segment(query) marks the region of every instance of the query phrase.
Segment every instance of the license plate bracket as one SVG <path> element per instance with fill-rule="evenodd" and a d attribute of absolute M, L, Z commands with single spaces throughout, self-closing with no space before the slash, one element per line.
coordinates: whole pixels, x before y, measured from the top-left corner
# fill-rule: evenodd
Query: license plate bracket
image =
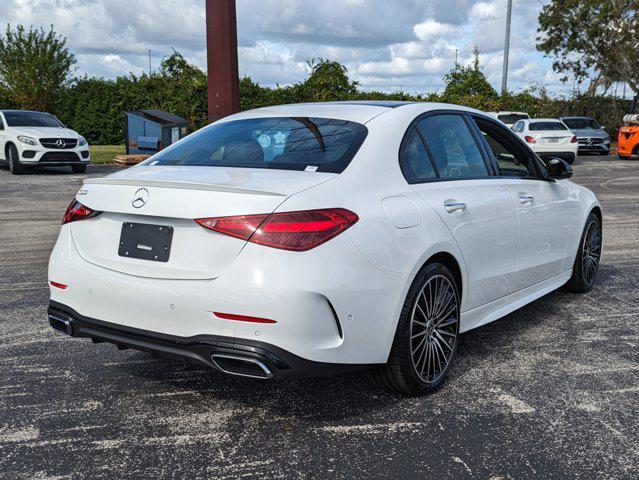
<path fill-rule="evenodd" d="M 170 226 L 127 222 L 123 222 L 122 227 L 118 252 L 118 256 L 161 262 L 168 262 L 170 255 L 172 239 L 174 229 Z"/>

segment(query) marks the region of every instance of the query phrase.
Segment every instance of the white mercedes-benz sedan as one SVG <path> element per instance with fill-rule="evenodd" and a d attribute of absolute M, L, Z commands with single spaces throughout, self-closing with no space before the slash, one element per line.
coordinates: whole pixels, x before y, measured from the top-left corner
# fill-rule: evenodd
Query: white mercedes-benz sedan
<path fill-rule="evenodd" d="M 460 334 L 495 320 L 562 286 L 573 292 L 587 292 L 593 285 L 602 253 L 602 210 L 592 192 L 570 181 L 571 167 L 559 158 L 544 164 L 516 135 L 497 120 L 470 108 L 435 103 L 343 102 L 276 106 L 243 112 L 215 122 L 158 153 L 140 165 L 105 177 L 87 179 L 67 210 L 49 265 L 51 326 L 70 335 L 203 363 L 230 374 L 264 379 L 326 374 L 366 369 L 379 385 L 413 395 L 432 391 L 441 385 L 453 364 Z"/>
<path fill-rule="evenodd" d="M 544 160 L 548 160 L 552 158 L 560 158 L 573 165 L 578 153 L 578 138 L 562 121 L 555 119 L 531 119 L 527 120 L 519 120 L 512 126 L 512 130 L 522 139 L 527 143 L 534 152 Z"/>

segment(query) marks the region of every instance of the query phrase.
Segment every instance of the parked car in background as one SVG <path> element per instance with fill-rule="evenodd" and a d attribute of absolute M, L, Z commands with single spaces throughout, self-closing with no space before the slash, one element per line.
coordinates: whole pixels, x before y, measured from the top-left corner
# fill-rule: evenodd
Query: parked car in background
<path fill-rule="evenodd" d="M 513 125 L 512 130 L 529 145 L 532 150 L 536 153 L 544 160 L 548 160 L 552 158 L 560 158 L 572 164 L 577 156 L 578 148 L 577 137 L 562 121 L 555 119 L 530 119 L 528 120 L 520 120 Z"/>
<path fill-rule="evenodd" d="M 601 155 L 609 155 L 611 139 L 610 135 L 591 117 L 560 117 L 559 120 L 563 121 L 570 130 L 576 135 L 578 142 L 578 153 L 597 153 Z"/>
<path fill-rule="evenodd" d="M 529 119 L 530 117 L 527 113 L 523 112 L 503 111 L 498 112 L 489 112 L 488 114 L 494 118 L 498 119 L 507 126 L 510 127 L 518 121 L 524 119 Z"/>
<path fill-rule="evenodd" d="M 265 379 L 327 374 L 368 368 L 377 384 L 408 394 L 426 394 L 440 386 L 452 366 L 461 333 L 493 321 L 562 286 L 573 292 L 586 292 L 593 286 L 601 254 L 601 208 L 593 193 L 569 180 L 573 169 L 559 158 L 544 164 L 508 127 L 479 111 L 453 105 L 398 102 L 337 102 L 266 107 L 231 115 L 184 138 L 135 167 L 101 178 L 87 179 L 67 209 L 49 264 L 50 295 L 49 320 L 54 328 L 72 336 L 191 360 L 233 375 Z"/>
<path fill-rule="evenodd" d="M 617 153 L 620 159 L 629 159 L 631 156 L 639 154 L 639 114 L 627 114 L 623 118 L 625 125 L 619 129 L 618 138 Z"/>
<path fill-rule="evenodd" d="M 48 113 L 42 112 L 18 110 L 0 110 L 0 161 L 7 163 L 12 174 L 22 174 L 25 166 L 71 166 L 74 173 L 84 173 L 90 160 L 89 146 L 86 139 L 73 130 L 67 128 L 54 116 Z"/>

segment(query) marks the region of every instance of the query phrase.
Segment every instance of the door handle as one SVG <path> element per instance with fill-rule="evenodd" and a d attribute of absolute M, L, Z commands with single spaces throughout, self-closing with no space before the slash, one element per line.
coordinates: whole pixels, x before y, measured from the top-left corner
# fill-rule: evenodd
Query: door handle
<path fill-rule="evenodd" d="M 528 205 L 534 203 L 534 197 L 531 196 L 526 194 L 519 194 L 518 197 L 519 202 L 523 205 Z"/>
<path fill-rule="evenodd" d="M 466 210 L 467 207 L 465 203 L 459 202 L 448 202 L 444 203 L 445 210 L 450 214 L 452 214 L 458 212 L 462 212 Z"/>

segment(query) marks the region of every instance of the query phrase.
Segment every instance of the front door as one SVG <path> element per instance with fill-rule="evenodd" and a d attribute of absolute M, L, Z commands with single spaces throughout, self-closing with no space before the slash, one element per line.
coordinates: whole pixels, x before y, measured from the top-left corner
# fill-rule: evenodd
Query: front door
<path fill-rule="evenodd" d="M 517 207 L 518 224 L 517 253 L 517 289 L 522 289 L 539 283 L 561 273 L 572 266 L 565 266 L 567 240 L 575 228 L 574 224 L 578 217 L 576 210 L 578 204 L 577 199 L 570 196 L 562 182 L 557 182 L 544 178 L 543 166 L 533 153 L 514 137 L 511 132 L 487 120 L 474 118 L 485 140 L 486 147 L 492 155 L 504 184 L 508 189 Z"/>

